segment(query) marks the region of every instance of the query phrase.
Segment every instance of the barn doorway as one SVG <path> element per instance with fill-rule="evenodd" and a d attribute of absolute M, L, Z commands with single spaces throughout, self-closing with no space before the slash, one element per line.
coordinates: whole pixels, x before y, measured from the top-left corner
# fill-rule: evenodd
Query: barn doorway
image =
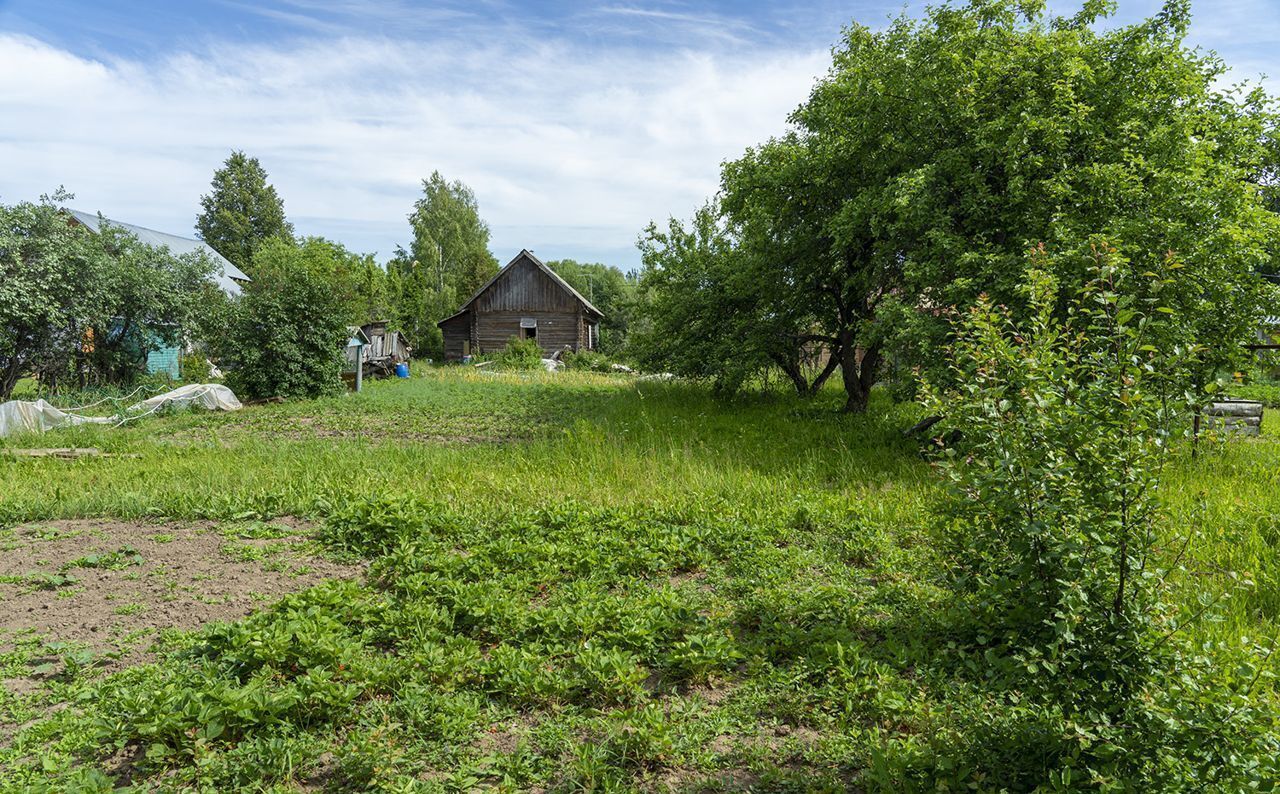
<path fill-rule="evenodd" d="M 520 321 L 520 334 L 519 338 L 523 340 L 532 340 L 537 338 L 537 318 L 522 318 Z"/>

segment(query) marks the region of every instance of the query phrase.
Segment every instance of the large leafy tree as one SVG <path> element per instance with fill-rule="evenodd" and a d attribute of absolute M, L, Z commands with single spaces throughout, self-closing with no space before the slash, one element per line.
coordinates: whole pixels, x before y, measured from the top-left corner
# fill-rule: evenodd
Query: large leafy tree
<path fill-rule="evenodd" d="M 38 203 L 22 202 L 12 205 L 0 205 L 0 402 L 9 398 L 19 378 L 32 371 L 56 363 L 62 368 L 81 350 L 85 330 L 108 313 L 103 293 L 97 287 L 109 266 L 101 245 L 85 227 L 69 223 L 55 203 L 69 197 L 61 192 Z"/>
<path fill-rule="evenodd" d="M 786 373 L 800 393 L 808 395 L 821 386 L 836 365 L 829 360 L 805 361 L 811 352 L 800 337 L 806 327 L 785 305 L 790 294 L 776 291 L 761 275 L 761 262 L 723 225 L 720 208 L 711 202 L 700 209 L 688 223 L 673 219 L 663 228 L 651 223 L 640 239 L 643 262 L 637 301 L 638 320 L 628 347 L 638 363 L 649 369 L 665 369 L 686 377 L 711 381 L 719 391 L 732 391 L 774 367 Z"/>
<path fill-rule="evenodd" d="M 214 174 L 210 193 L 200 196 L 202 210 L 197 219 L 196 229 L 200 237 L 219 253 L 248 274 L 252 275 L 254 254 L 264 241 L 275 238 L 292 239 L 293 227 L 286 219 L 282 200 L 269 182 L 267 173 L 257 158 L 247 156 L 243 151 L 234 151 Z"/>
<path fill-rule="evenodd" d="M 48 387 L 73 373 L 82 378 L 93 377 L 115 383 L 127 382 L 142 370 L 148 346 L 170 344 L 199 332 L 207 303 L 202 297 L 213 287 L 209 281 L 214 264 L 200 254 L 173 256 L 168 250 L 146 245 L 120 228 L 103 223 L 98 234 L 70 220 L 57 205 L 73 197 L 62 191 L 37 203 L 0 204 L 0 400 L 8 399 L 19 377 L 36 373 Z"/>
<path fill-rule="evenodd" d="M 297 240 L 297 259 L 319 278 L 328 282 L 340 306 L 342 319 L 350 325 L 359 325 L 376 320 L 385 319 L 389 311 L 386 274 L 371 255 L 363 255 L 352 252 L 340 243 L 316 236 L 309 236 Z"/>
<path fill-rule="evenodd" d="M 442 339 L 436 323 L 456 310 L 460 304 L 497 273 L 498 263 L 489 250 L 490 229 L 480 216 L 477 200 L 472 190 L 460 181 L 449 182 L 437 170 L 423 184 L 423 196 L 417 200 L 409 217 L 413 240 L 408 250 L 399 249 L 388 266 L 391 291 L 395 297 L 398 323 L 420 349 L 437 356 L 441 353 Z"/>
<path fill-rule="evenodd" d="M 96 285 L 109 316 L 100 322 L 90 361 L 97 373 L 113 383 L 126 383 L 144 369 L 147 349 L 160 345 L 171 345 L 198 340 L 197 335 L 208 326 L 201 320 L 222 294 L 210 278 L 216 267 L 209 257 L 198 252 L 176 256 L 166 249 L 145 244 L 123 229 L 102 223 L 97 241 L 105 253 L 105 266 Z"/>
<path fill-rule="evenodd" d="M 890 352 L 901 362 L 937 370 L 952 308 L 971 306 L 982 292 L 1018 311 L 1030 249 L 1083 253 L 1099 234 L 1135 272 L 1170 272 L 1153 284 L 1177 318 L 1166 341 L 1200 360 L 1199 382 L 1235 357 L 1269 294 L 1254 270 L 1265 268 L 1277 239 L 1277 216 L 1262 201 L 1257 175 L 1265 171 L 1267 140 L 1275 125 L 1271 105 L 1261 91 L 1222 87 L 1225 65 L 1216 57 L 1187 49 L 1188 5 L 1172 0 L 1152 20 L 1105 30 L 1106 3 L 1090 2 L 1075 16 L 1054 16 L 1039 2 L 976 0 L 968 5 L 932 7 L 921 20 L 902 17 L 880 32 L 856 25 L 848 29 L 828 74 L 791 118 L 795 129 L 725 165 L 722 180 L 723 215 L 757 287 L 769 296 L 755 316 L 781 324 L 796 342 L 825 344 L 841 361 L 848 410 L 862 410 Z M 1054 272 L 1063 285 L 1082 284 L 1082 272 Z M 1054 262 L 1082 261 L 1079 256 L 1052 256 Z"/>
<path fill-rule="evenodd" d="M 1107 31 L 1099 30 L 1106 4 L 1089 2 L 1075 17 L 1052 17 L 1038 4 L 978 2 L 962 9 L 934 9 L 923 24 L 901 20 L 882 35 L 853 30 L 830 75 L 796 118 L 828 163 L 834 181 L 859 184 L 863 159 L 843 161 L 849 120 L 877 113 L 898 120 L 904 133 L 887 139 L 882 153 L 895 169 L 879 191 L 843 205 L 830 226 L 835 244 L 846 251 L 871 242 L 902 269 L 882 318 L 920 366 L 937 367 L 936 349 L 947 328 L 938 307 L 971 305 L 982 291 L 1017 308 L 1029 250 L 1043 246 L 1052 254 L 1085 250 L 1097 234 L 1109 241 L 1134 273 L 1169 272 L 1172 277 L 1149 283 L 1178 319 L 1162 343 L 1181 346 L 1203 363 L 1191 376 L 1200 382 L 1241 353 L 1240 342 L 1253 332 L 1266 291 L 1256 273 L 1277 237 L 1277 217 L 1263 206 L 1252 178 L 1265 154 L 1266 130 L 1274 123 L 1269 102 L 1259 90 L 1219 88 L 1226 66 L 1218 59 L 1186 49 L 1184 41 L 1190 18 L 1188 3 L 1172 0 L 1151 20 Z M 1084 273 L 1065 264 L 1054 275 L 1065 285 L 1082 285 Z M 1082 261 L 1081 257 L 1060 256 L 1058 262 Z"/>

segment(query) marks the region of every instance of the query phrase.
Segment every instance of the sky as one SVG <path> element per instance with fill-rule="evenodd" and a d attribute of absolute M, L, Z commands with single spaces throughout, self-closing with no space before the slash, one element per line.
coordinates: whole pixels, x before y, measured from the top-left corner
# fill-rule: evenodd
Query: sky
<path fill-rule="evenodd" d="M 520 3 L 496 0 L 415 3 L 408 0 L 94 0 L 0 0 L 0 202 L 32 200 L 63 185 L 77 197 L 68 205 L 138 225 L 193 237 L 195 217 L 215 169 L 237 148 L 261 160 L 298 233 L 325 236 L 384 261 L 411 237 L 406 217 L 433 169 L 471 186 L 492 232 L 491 249 L 502 263 L 527 247 L 544 259 L 571 258 L 633 268 L 640 264 L 635 240 L 648 221 L 688 216 L 716 190 L 721 162 L 786 129 L 786 119 L 826 70 L 843 27 L 853 21 L 877 28 L 902 11 L 918 15 L 924 4 L 875 0 L 792 2 L 677 2 L 666 0 Z M 1259 80 L 1280 95 L 1280 0 L 1198 0 L 1190 43 L 1219 52 L 1240 79 Z M 1159 9 L 1157 0 L 1120 0 L 1117 22 L 1139 19 Z"/>

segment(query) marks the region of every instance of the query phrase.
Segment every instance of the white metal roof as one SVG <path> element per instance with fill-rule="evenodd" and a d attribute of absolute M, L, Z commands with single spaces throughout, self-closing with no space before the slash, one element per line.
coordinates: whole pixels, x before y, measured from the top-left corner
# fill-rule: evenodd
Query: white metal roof
<path fill-rule="evenodd" d="M 248 276 L 204 242 L 197 239 L 182 237 L 114 220 L 74 209 L 66 209 L 74 218 L 95 233 L 99 231 L 100 221 L 121 228 L 137 237 L 140 241 L 149 245 L 166 248 L 176 256 L 196 252 L 205 253 L 220 269 L 212 275 L 214 280 L 228 295 L 238 295 L 240 291 L 239 281 L 250 281 Z"/>

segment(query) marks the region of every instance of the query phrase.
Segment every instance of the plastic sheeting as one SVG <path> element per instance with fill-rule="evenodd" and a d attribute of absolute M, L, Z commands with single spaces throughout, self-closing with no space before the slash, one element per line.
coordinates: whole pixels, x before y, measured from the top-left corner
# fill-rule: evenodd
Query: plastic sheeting
<path fill-rule="evenodd" d="M 220 410 L 233 411 L 242 409 L 242 405 L 231 389 L 219 384 L 190 384 L 132 405 L 128 410 L 132 412 L 146 411 L 153 412 L 167 407 L 178 408 L 186 408 L 194 405 L 210 410 Z"/>
<path fill-rule="evenodd" d="M 61 410 L 41 399 L 33 402 L 23 401 L 12 401 L 0 404 L 0 437 L 22 432 L 41 432 L 58 427 L 88 423 L 105 424 L 114 423 L 114 419 L 110 417 L 87 417 Z"/>
<path fill-rule="evenodd" d="M 135 415 L 121 421 L 118 417 L 86 416 L 56 408 L 42 399 L 34 401 L 12 401 L 0 404 L 0 437 L 22 432 L 41 432 L 60 427 L 90 423 L 117 425 L 134 418 L 139 418 L 167 407 L 186 408 L 194 405 L 210 410 L 239 410 L 243 406 L 230 389 L 219 384 L 190 384 L 129 406 L 128 412 Z"/>

